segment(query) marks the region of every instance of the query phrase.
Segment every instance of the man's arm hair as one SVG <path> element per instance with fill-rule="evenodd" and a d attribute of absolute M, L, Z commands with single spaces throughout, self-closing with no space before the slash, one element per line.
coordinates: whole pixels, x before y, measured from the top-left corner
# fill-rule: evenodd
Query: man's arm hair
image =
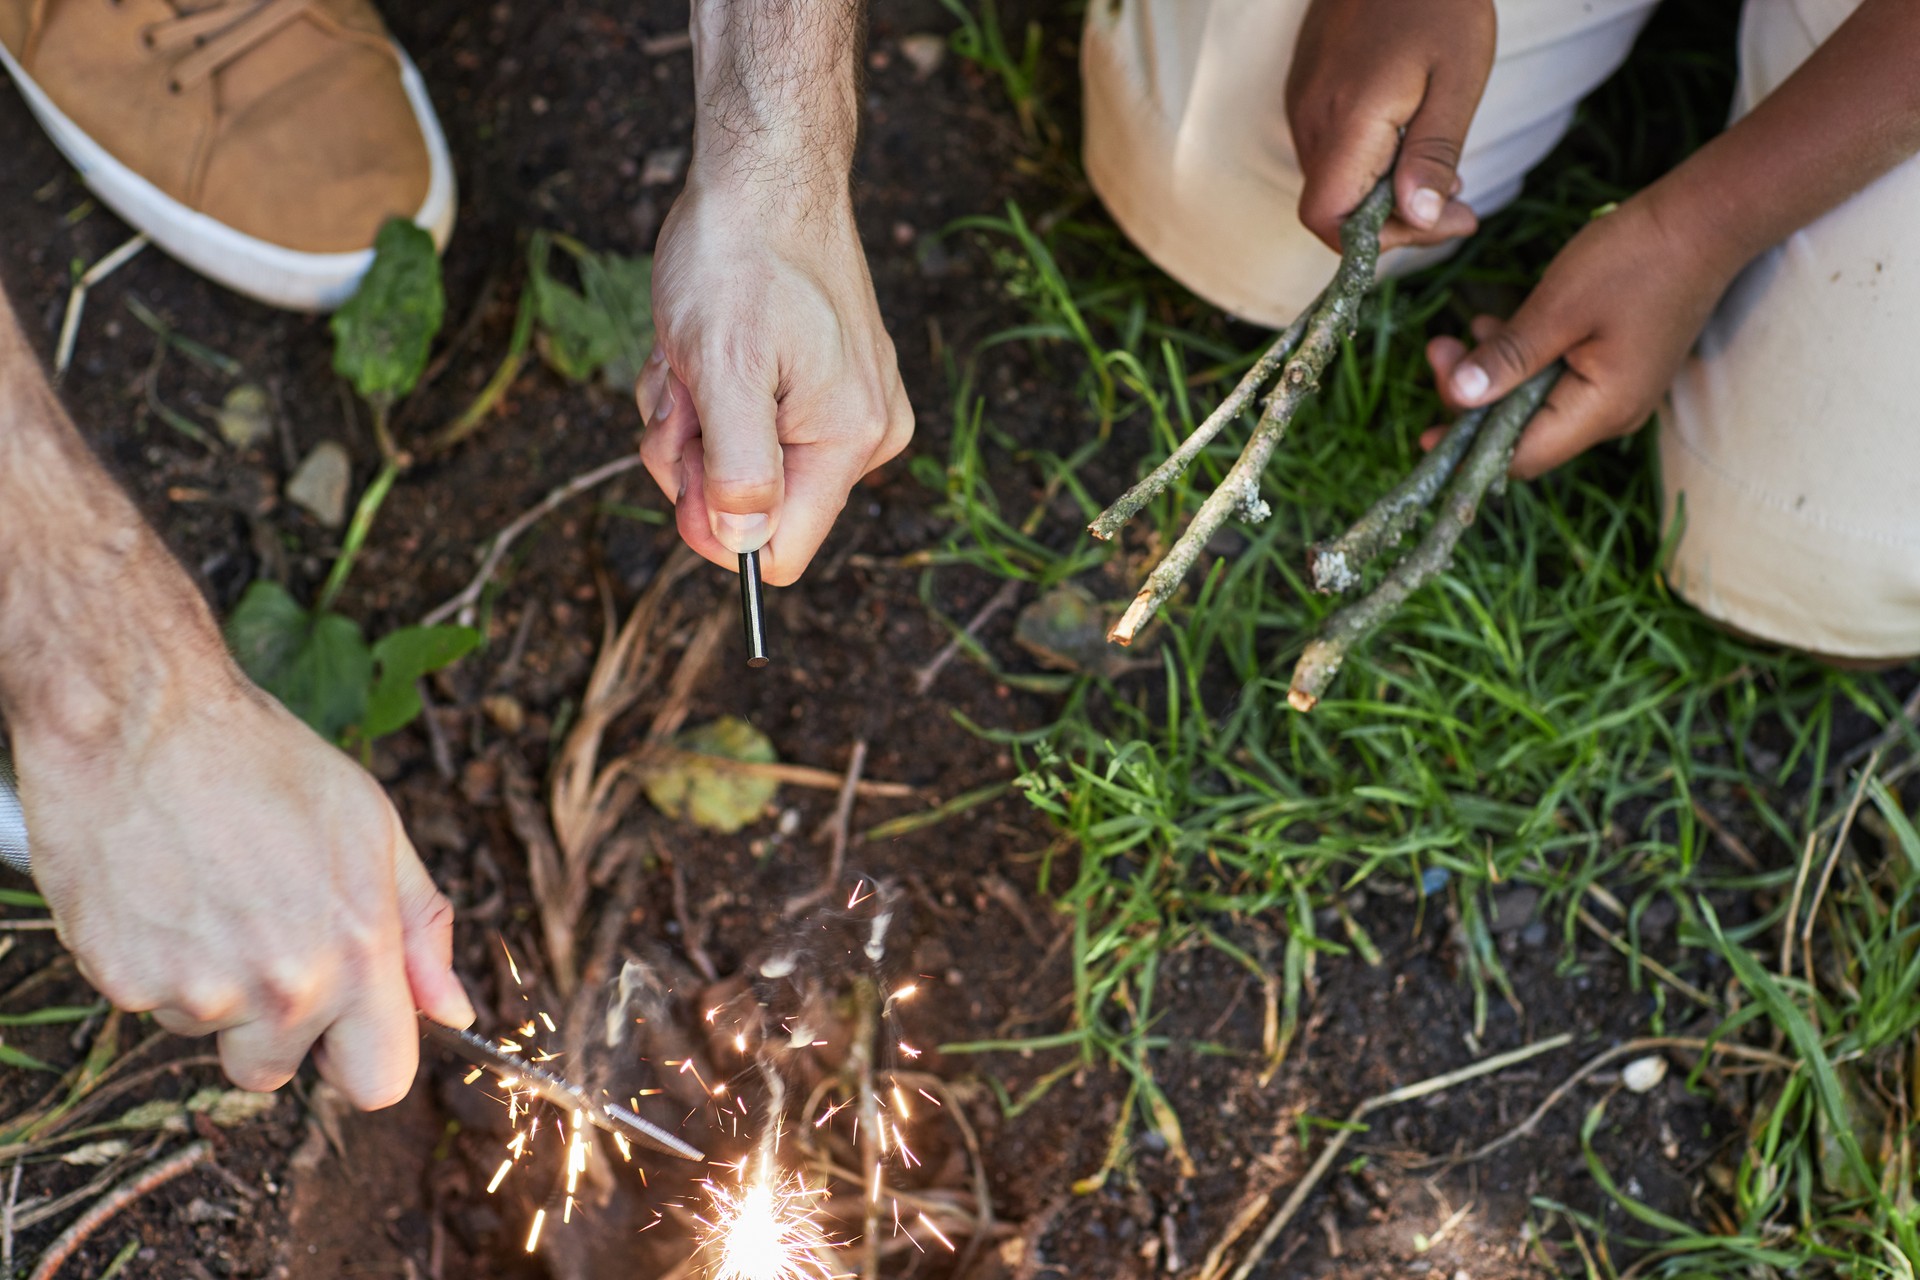
<path fill-rule="evenodd" d="M 693 161 L 712 175 L 745 180 L 778 204 L 796 200 L 802 209 L 844 197 L 858 130 L 861 50 L 866 26 L 866 0 L 694 0 L 692 21 L 697 105 Z"/>
<path fill-rule="evenodd" d="M 160 722 L 166 700 L 231 669 L 216 625 L 200 593 L 89 450 L 60 406 L 4 297 L 0 297 L 0 712 L 12 725 L 49 725 L 62 738 L 82 744 L 98 732 Z M 186 684 L 174 677 L 196 673 Z"/>

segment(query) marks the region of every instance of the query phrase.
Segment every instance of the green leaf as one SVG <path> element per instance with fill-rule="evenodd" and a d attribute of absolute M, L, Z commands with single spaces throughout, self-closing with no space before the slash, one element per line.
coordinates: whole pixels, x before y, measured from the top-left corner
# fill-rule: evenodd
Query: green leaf
<path fill-rule="evenodd" d="M 240 666 L 257 684 L 269 689 L 284 678 L 308 631 L 309 615 L 279 583 L 260 579 L 250 584 L 226 623 L 226 643 Z"/>
<path fill-rule="evenodd" d="M 389 406 L 414 388 L 424 371 L 431 342 L 442 324 L 445 304 L 439 259 L 430 234 L 411 222 L 397 217 L 384 224 L 376 240 L 374 261 L 353 297 L 332 316 L 331 328 L 335 338 L 334 368 L 370 403 Z"/>
<path fill-rule="evenodd" d="M 548 365 L 570 381 L 585 382 L 600 374 L 614 388 L 632 387 L 654 343 L 651 303 L 652 258 L 596 252 L 569 237 L 535 233 L 529 248 L 530 287 L 539 334 L 538 347 Z M 557 245 L 571 257 L 582 288 L 576 289 L 556 278 L 549 269 L 552 246 Z"/>
<path fill-rule="evenodd" d="M 0 1014 L 0 1026 L 23 1026 L 44 1025 L 79 1022 L 103 1010 L 106 1006 L 102 1003 L 88 1006 L 51 1006 L 19 1014 Z"/>
<path fill-rule="evenodd" d="M 365 716 L 374 663 L 357 624 L 337 613 L 314 615 L 297 605 L 279 584 L 259 580 L 250 586 L 229 619 L 226 630 L 229 647 L 248 675 L 323 736 L 334 741 Z"/>
<path fill-rule="evenodd" d="M 55 1072 L 56 1068 L 34 1056 L 0 1042 L 0 1065 L 22 1069 L 49 1072 Z"/>
<path fill-rule="evenodd" d="M 644 784 L 649 800 L 665 814 L 726 835 L 736 832 L 758 819 L 776 794 L 778 784 L 775 780 L 729 771 L 699 759 L 681 758 L 649 770 Z M 734 717 L 723 717 L 679 735 L 675 745 L 687 752 L 769 764 L 777 759 L 770 739 L 745 721 Z"/>
<path fill-rule="evenodd" d="M 469 627 L 447 625 L 431 627 L 409 627 L 390 633 L 373 645 L 372 654 L 377 674 L 360 729 L 361 739 L 370 741 L 394 732 L 408 725 L 423 710 L 416 683 L 422 676 L 450 665 L 477 647 L 483 641 L 480 631 Z"/>
<path fill-rule="evenodd" d="M 0 889 L 0 905 L 30 908 L 45 908 L 47 904 L 44 898 L 39 894 L 29 891 L 10 889 Z"/>

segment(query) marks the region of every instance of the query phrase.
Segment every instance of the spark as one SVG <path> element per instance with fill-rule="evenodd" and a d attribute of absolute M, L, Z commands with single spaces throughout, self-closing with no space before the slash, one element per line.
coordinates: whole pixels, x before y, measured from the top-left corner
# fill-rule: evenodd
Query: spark
<path fill-rule="evenodd" d="M 481 1067 L 474 1067 L 464 1078 L 463 1083 L 467 1085 L 471 1085 L 477 1081 L 485 1073 L 485 1069 Z"/>
<path fill-rule="evenodd" d="M 550 1033 L 557 1033 L 557 1027 L 554 1021 L 548 1013 L 543 1010 L 538 1015 Z"/>
<path fill-rule="evenodd" d="M 546 1215 L 546 1210 L 542 1208 L 535 1211 L 527 1240 L 525 1251 L 530 1254 L 536 1251 L 539 1239 Z"/>
<path fill-rule="evenodd" d="M 510 950 L 502 937 L 501 942 L 502 949 L 508 963 L 510 972 L 517 986 L 524 987 L 525 981 Z"/>
<path fill-rule="evenodd" d="M 868 885 L 864 878 L 856 882 L 848 903 L 847 909 L 851 910 L 873 894 L 865 891 Z"/>
<path fill-rule="evenodd" d="M 485 1189 L 488 1194 L 494 1194 L 512 1169 L 515 1162 L 511 1157 L 503 1161 Z"/>
<path fill-rule="evenodd" d="M 900 1052 L 910 1060 L 916 1060 L 921 1057 L 923 1051 L 915 1048 L 904 1041 L 900 1041 L 898 1045 Z"/>
<path fill-rule="evenodd" d="M 919 1218 L 919 1224 L 925 1226 L 942 1244 L 950 1252 L 956 1251 L 953 1243 L 923 1211 Z"/>
<path fill-rule="evenodd" d="M 831 1280 L 837 1274 L 827 1257 L 834 1245 L 812 1205 L 821 1193 L 808 1187 L 800 1174 L 782 1174 L 762 1161 L 737 1189 L 710 1182 L 705 1184 L 714 1205 L 714 1220 L 700 1219 L 707 1227 L 702 1245 L 714 1255 L 712 1280 Z"/>
<path fill-rule="evenodd" d="M 908 984 L 893 992 L 889 999 L 888 1003 L 895 1003 L 909 999 L 917 993 L 917 984 Z"/>

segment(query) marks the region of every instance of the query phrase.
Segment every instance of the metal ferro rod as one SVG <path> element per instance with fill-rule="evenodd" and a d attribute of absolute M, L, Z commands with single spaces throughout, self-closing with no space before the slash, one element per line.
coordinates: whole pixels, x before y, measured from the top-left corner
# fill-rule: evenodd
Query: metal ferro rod
<path fill-rule="evenodd" d="M 758 550 L 739 553 L 739 572 L 744 631 L 748 654 L 747 665 L 752 668 L 765 667 L 769 662 L 766 645 L 763 592 Z"/>

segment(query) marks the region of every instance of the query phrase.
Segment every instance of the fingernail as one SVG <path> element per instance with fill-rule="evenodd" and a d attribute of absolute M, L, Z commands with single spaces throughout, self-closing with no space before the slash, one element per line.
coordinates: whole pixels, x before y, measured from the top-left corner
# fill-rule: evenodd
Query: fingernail
<path fill-rule="evenodd" d="M 1486 372 L 1475 365 L 1468 363 L 1463 363 L 1455 370 L 1452 381 L 1456 397 L 1464 402 L 1474 402 L 1485 394 L 1491 383 Z"/>
<path fill-rule="evenodd" d="M 674 501 L 678 505 L 685 497 L 688 485 L 687 472 L 683 463 L 678 469 L 678 485 Z"/>
<path fill-rule="evenodd" d="M 1444 198 L 1438 191 L 1428 188 L 1422 188 L 1415 192 L 1410 201 L 1410 212 L 1415 223 L 1424 228 L 1433 226 L 1441 215 L 1445 202 Z"/>
<path fill-rule="evenodd" d="M 716 539 L 731 552 L 742 554 L 761 549 L 769 539 L 771 526 L 768 515 L 763 513 L 743 514 L 714 511 L 711 515 L 711 526 Z"/>

